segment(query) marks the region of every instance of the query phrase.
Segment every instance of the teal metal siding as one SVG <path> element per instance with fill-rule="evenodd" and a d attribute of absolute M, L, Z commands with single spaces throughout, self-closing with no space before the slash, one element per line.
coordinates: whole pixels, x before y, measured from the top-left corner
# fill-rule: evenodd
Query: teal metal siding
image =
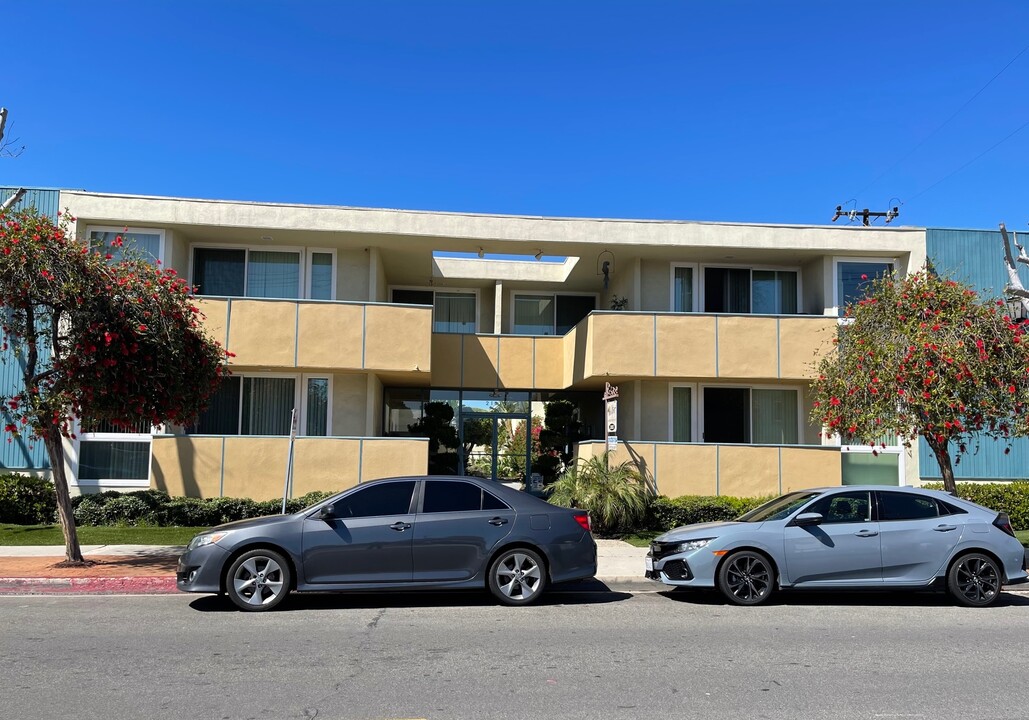
<path fill-rule="evenodd" d="M 1001 297 L 1007 282 L 1002 236 L 999 231 L 927 229 L 927 254 L 940 274 L 952 276 L 956 280 L 972 286 L 988 297 Z M 1022 479 L 1029 477 L 1029 437 L 1012 441 L 1010 452 L 1005 454 L 1006 443 L 983 438 L 977 450 L 973 442 L 968 454 L 953 468 L 956 479 L 983 479 L 987 480 Z M 940 469 L 930 448 L 923 438 L 919 440 L 919 471 L 922 478 L 941 479 Z M 1019 269 L 1019 275 L 1024 285 L 1029 288 L 1029 268 L 1023 265 Z M 1029 241 L 1029 232 L 1022 236 L 1024 241 Z"/>
<path fill-rule="evenodd" d="M 3 429 L 12 419 L 6 406 L 0 413 L 0 469 L 40 469 L 49 467 L 49 461 L 42 442 L 23 436 L 16 439 Z M 59 208 L 59 190 L 26 188 L 25 194 L 12 208 L 18 210 L 32 208 L 56 221 Z M 23 389 L 20 359 L 10 350 L 0 352 L 0 399 L 19 394 Z M 7 200 L 19 187 L 0 187 L 0 204 Z"/>
<path fill-rule="evenodd" d="M 56 222 L 59 209 L 59 201 L 60 191 L 56 189 L 50 189 L 26 188 L 26 192 L 17 204 L 12 207 L 16 210 L 35 208 L 42 214 L 47 215 Z M 7 200 L 19 187 L 0 187 L 0 204 Z"/>

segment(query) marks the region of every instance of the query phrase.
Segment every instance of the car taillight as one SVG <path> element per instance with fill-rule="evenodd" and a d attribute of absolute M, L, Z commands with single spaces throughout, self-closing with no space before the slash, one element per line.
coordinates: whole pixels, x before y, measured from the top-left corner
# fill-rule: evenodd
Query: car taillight
<path fill-rule="evenodd" d="M 997 527 L 1010 536 L 1015 537 L 1015 536 L 1008 514 L 1001 512 L 998 515 L 992 524 Z"/>
<path fill-rule="evenodd" d="M 575 519 L 582 528 L 586 531 L 591 531 L 591 526 L 590 519 L 588 513 L 583 514 L 578 514 L 574 515 Z"/>

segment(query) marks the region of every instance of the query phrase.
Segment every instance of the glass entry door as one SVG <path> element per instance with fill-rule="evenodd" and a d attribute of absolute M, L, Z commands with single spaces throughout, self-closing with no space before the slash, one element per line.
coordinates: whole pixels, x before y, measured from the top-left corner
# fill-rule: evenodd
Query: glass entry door
<path fill-rule="evenodd" d="M 463 413 L 460 426 L 459 451 L 461 455 L 459 473 L 502 482 L 525 482 L 531 446 L 527 441 L 530 419 L 528 414 L 504 413 Z"/>

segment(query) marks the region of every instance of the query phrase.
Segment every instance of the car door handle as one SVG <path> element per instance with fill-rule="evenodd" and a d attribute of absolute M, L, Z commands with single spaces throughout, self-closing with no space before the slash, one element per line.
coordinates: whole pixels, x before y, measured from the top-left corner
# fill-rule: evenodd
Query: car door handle
<path fill-rule="evenodd" d="M 863 530 L 854 534 L 858 537 L 873 537 L 878 535 L 879 533 L 876 531 Z"/>
<path fill-rule="evenodd" d="M 508 523 L 509 521 L 507 519 L 499 517 L 494 517 L 488 521 L 490 525 L 496 526 L 500 526 Z"/>
<path fill-rule="evenodd" d="M 412 527 L 411 524 L 406 523 L 399 521 L 389 526 L 391 530 L 392 529 L 396 531 L 402 532 Z"/>
<path fill-rule="evenodd" d="M 942 524 L 932 529 L 938 532 L 946 532 L 951 531 L 957 529 L 957 526 L 951 525 L 942 525 Z"/>

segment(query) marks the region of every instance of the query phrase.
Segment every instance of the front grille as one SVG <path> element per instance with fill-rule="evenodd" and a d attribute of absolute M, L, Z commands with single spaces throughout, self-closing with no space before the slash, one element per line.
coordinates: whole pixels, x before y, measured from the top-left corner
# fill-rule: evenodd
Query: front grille
<path fill-rule="evenodd" d="M 663 543 L 655 542 L 651 542 L 650 551 L 654 559 L 658 560 L 664 557 L 676 553 L 678 546 L 682 543 L 678 542 Z"/>
<path fill-rule="evenodd" d="M 693 579 L 689 568 L 685 561 L 681 560 L 673 560 L 666 563 L 663 567 L 662 572 L 671 580 L 676 580 L 683 581 Z"/>

